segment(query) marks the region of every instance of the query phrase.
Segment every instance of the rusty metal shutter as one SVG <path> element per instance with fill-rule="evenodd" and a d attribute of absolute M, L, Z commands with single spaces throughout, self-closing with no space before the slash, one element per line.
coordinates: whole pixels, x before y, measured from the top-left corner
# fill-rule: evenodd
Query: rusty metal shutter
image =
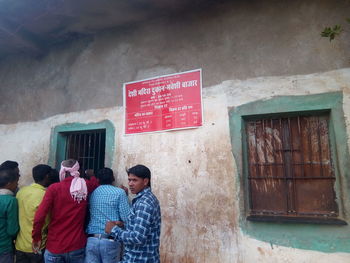
<path fill-rule="evenodd" d="M 298 217 L 299 216 L 309 217 L 320 216 L 338 216 L 338 210 L 334 188 L 335 179 L 330 151 L 328 120 L 328 114 L 314 116 L 303 116 L 283 118 L 270 118 L 246 121 L 246 133 L 248 153 L 248 177 L 250 196 L 250 215 L 269 215 Z"/>

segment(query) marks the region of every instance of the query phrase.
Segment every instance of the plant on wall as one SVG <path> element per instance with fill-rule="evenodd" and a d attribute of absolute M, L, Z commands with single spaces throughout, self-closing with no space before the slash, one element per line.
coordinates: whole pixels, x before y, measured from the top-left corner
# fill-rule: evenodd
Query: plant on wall
<path fill-rule="evenodd" d="M 337 24 L 332 27 L 325 27 L 321 33 L 321 36 L 327 38 L 331 41 L 333 40 L 338 36 L 344 31 L 344 29 L 343 25 L 339 24 Z M 349 3 L 350 5 L 350 0 L 344 0 L 348 6 Z M 350 18 L 346 18 L 346 22 L 350 24 Z"/>
<path fill-rule="evenodd" d="M 325 27 L 323 31 L 321 32 L 321 36 L 324 37 L 329 38 L 330 41 L 334 40 L 336 36 L 340 35 L 344 30 L 342 25 L 337 24 L 332 27 Z M 350 25 L 350 18 L 347 18 L 346 20 Z"/>
<path fill-rule="evenodd" d="M 330 41 L 334 40 L 336 36 L 338 36 L 343 30 L 342 26 L 340 25 L 336 25 L 332 27 L 325 27 L 323 31 L 321 32 L 321 36 L 324 37 L 329 38 Z"/>

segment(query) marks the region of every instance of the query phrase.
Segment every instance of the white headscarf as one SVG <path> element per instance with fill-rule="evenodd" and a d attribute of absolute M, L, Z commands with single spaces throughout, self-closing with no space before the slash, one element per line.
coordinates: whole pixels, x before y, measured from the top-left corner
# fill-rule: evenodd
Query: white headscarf
<path fill-rule="evenodd" d="M 61 167 L 59 175 L 60 177 L 60 181 L 64 181 L 66 174 L 67 171 L 71 176 L 75 177 L 74 178 L 71 183 L 70 188 L 70 193 L 73 199 L 79 203 L 82 200 L 86 200 L 88 192 L 87 189 L 86 181 L 82 178 L 79 177 L 80 174 L 79 171 L 80 166 L 77 160 L 76 163 L 72 166 L 74 167 L 67 167 L 63 166 L 63 162 L 61 163 Z"/>

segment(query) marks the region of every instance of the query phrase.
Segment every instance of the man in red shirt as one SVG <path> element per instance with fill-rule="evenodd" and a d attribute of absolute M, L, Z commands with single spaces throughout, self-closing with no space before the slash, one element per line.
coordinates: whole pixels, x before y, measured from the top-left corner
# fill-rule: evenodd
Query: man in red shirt
<path fill-rule="evenodd" d="M 50 214 L 51 219 L 48 228 L 48 232 L 46 248 L 44 255 L 45 262 L 65 262 L 84 263 L 84 257 L 87 237 L 84 231 L 84 225 L 87 208 L 87 195 L 91 193 L 98 185 L 97 179 L 93 176 L 89 181 L 79 177 L 79 164 L 76 160 L 70 159 L 62 162 L 60 173 L 60 182 L 53 184 L 48 188 L 40 205 L 35 215 L 32 234 L 33 240 L 33 251 L 40 247 L 41 239 L 41 232 L 47 215 Z"/>

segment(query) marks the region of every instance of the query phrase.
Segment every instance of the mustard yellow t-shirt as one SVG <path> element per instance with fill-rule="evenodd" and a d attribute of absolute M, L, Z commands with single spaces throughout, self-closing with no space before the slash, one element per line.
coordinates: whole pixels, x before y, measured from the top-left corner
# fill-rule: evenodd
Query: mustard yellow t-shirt
<path fill-rule="evenodd" d="M 34 217 L 37 210 L 44 196 L 46 188 L 41 185 L 36 183 L 21 188 L 17 194 L 16 197 L 18 201 L 19 213 L 19 222 L 20 230 L 17 236 L 15 245 L 17 250 L 24 252 L 33 252 L 32 247 L 32 234 Z M 44 248 L 46 244 L 48 218 L 46 218 L 46 222 L 43 228 L 41 248 Z"/>

